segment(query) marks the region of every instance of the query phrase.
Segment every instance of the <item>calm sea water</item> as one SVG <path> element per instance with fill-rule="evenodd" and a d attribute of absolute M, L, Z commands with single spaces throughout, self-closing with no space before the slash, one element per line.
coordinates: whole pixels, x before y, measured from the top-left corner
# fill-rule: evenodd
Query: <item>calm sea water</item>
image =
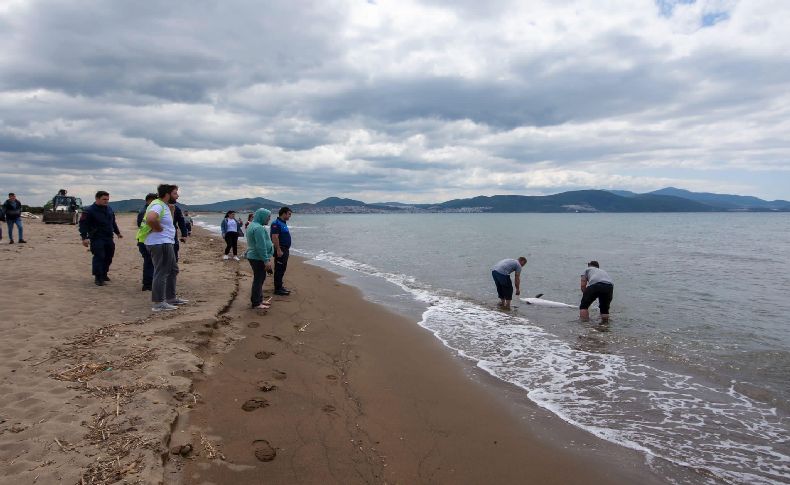
<path fill-rule="evenodd" d="M 524 389 L 530 399 L 569 422 L 600 437 L 644 452 L 651 465 L 660 468 L 684 467 L 696 471 L 692 478 L 676 478 L 677 483 L 790 483 L 790 257 L 790 214 L 432 214 L 410 215 L 294 215 L 291 222 L 295 251 L 334 271 L 350 276 L 373 299 L 411 315 L 443 342 L 491 374 Z M 597 259 L 616 281 L 611 323 L 605 327 L 596 323 L 597 311 L 593 306 L 593 322 L 580 323 L 577 310 L 541 308 L 521 304 L 511 312 L 499 311 L 489 267 L 502 258 L 523 256 L 530 260 L 522 274 L 522 297 L 544 292 L 544 298 L 577 305 L 580 297 L 579 276 L 590 259 Z M 204 223 L 219 224 L 211 217 L 205 216 Z"/>

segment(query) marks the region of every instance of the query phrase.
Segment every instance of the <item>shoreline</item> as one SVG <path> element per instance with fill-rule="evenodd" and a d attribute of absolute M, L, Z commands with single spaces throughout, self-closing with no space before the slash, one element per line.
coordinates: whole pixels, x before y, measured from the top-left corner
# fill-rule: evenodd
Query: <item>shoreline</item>
<path fill-rule="evenodd" d="M 365 299 L 359 289 L 339 282 L 340 276 L 295 256 L 286 278 L 294 291 L 289 297 L 275 297 L 273 307 L 264 315 L 248 309 L 249 275 L 242 275 L 239 296 L 227 313 L 246 336 L 232 350 L 208 367 L 208 376 L 194 385 L 202 401 L 179 423 L 175 436 L 191 437 L 204 432 L 222 452 L 224 460 L 185 460 L 182 466 L 170 466 L 170 473 L 188 484 L 219 483 L 231 479 L 234 484 L 258 483 L 261 473 L 272 483 L 525 483 L 572 483 L 664 483 L 645 463 L 645 455 L 604 441 L 565 422 L 528 400 L 524 391 L 487 374 L 447 348 L 427 330 L 411 320 Z M 268 462 L 256 457 L 262 445 L 274 457 Z M 265 404 L 247 412 L 241 407 L 252 399 Z"/>
<path fill-rule="evenodd" d="M 133 241 L 133 215 L 120 215 L 119 224 L 127 239 L 118 240 L 111 285 L 97 289 L 92 283 L 89 259 L 73 227 L 27 222 L 29 245 L 2 247 L 3 277 L 15 283 L 6 289 L 3 351 L 7 358 L 0 368 L 0 471 L 6 478 L 38 483 L 79 482 L 109 483 L 116 478 L 139 483 L 222 483 L 230 475 L 236 483 L 258 483 L 262 472 L 275 483 L 322 481 L 326 483 L 477 483 L 494 480 L 504 483 L 663 483 L 640 454 L 603 441 L 574 427 L 529 401 L 522 390 L 496 379 L 450 351 L 417 323 L 364 299 L 360 291 L 338 281 L 340 276 L 295 257 L 286 278 L 296 290 L 289 298 L 278 298 L 266 316 L 248 310 L 249 272 L 247 264 L 220 261 L 221 240 L 201 227 L 183 248 L 178 292 L 193 302 L 184 309 L 163 315 L 150 315 L 150 295 L 139 288 L 141 262 Z M 245 411 L 240 407 L 251 398 L 260 407 Z M 276 453 L 272 461 L 260 461 L 270 452 Z"/>

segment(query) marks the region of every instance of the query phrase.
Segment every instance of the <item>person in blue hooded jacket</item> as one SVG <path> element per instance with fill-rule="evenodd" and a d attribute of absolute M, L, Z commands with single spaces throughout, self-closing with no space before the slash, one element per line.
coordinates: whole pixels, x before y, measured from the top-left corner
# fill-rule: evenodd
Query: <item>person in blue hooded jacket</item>
<path fill-rule="evenodd" d="M 263 286 L 265 279 L 267 273 L 272 274 L 272 259 L 274 248 L 270 237 L 265 226 L 268 225 L 271 215 L 270 211 L 262 208 L 255 211 L 252 223 L 248 226 L 247 233 L 247 248 L 246 256 L 253 271 L 253 277 L 251 293 L 251 303 L 253 309 L 267 309 L 271 306 L 263 301 Z"/>

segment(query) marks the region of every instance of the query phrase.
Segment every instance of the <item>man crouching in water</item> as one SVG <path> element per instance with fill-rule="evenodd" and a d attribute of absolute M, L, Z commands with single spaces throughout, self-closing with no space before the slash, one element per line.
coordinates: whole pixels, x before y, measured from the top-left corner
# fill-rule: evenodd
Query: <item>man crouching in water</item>
<path fill-rule="evenodd" d="M 580 288 L 583 293 L 582 299 L 580 305 L 580 318 L 585 320 L 589 319 L 589 306 L 598 298 L 599 304 L 601 316 L 603 322 L 608 322 L 609 318 L 609 309 L 613 296 L 613 283 L 611 278 L 607 272 L 599 268 L 599 263 L 594 260 L 588 263 L 588 267 L 581 276 Z"/>

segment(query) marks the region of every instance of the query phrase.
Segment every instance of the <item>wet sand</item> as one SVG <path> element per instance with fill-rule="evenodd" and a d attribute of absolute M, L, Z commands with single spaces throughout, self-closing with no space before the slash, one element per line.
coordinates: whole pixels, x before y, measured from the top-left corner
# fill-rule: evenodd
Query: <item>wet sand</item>
<path fill-rule="evenodd" d="M 122 479 L 129 483 L 242 484 L 265 483 L 664 483 L 647 468 L 641 455 L 601 441 L 566 424 L 533 405 L 520 390 L 494 380 L 448 350 L 414 322 L 363 299 L 357 290 L 339 282 L 335 275 L 292 257 L 285 283 L 295 291 L 289 297 L 274 297 L 272 309 L 265 313 L 249 309 L 250 266 L 245 262 L 222 261 L 220 238 L 200 231 L 183 248 L 178 293 L 193 302 L 177 312 L 150 316 L 150 294 L 139 291 L 141 260 L 133 241 L 133 215 L 123 215 L 120 226 L 127 238 L 119 241 L 108 287 L 95 288 L 90 272 L 90 257 L 79 243 L 75 226 L 49 226 L 29 221 L 25 229 L 29 245 L 0 246 L 0 274 L 4 282 L 0 382 L 0 477 L 15 483 L 111 483 Z M 271 280 L 267 277 L 266 294 L 271 295 Z"/>

